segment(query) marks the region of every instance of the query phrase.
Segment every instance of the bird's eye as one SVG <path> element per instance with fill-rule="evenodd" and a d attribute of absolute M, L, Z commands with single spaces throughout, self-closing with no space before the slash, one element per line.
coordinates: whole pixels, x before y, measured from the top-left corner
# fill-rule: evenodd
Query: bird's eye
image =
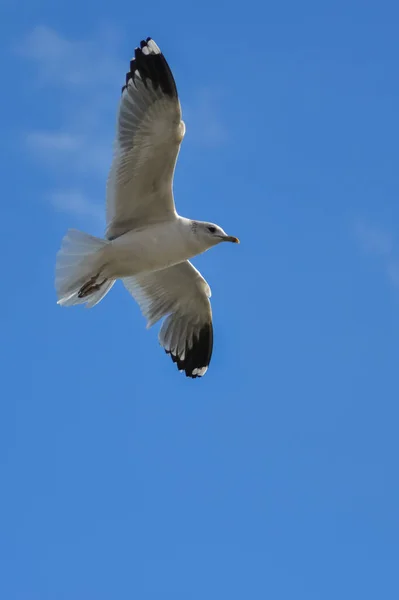
<path fill-rule="evenodd" d="M 216 227 L 212 226 L 210 226 L 209 225 L 208 230 L 211 233 L 215 233 L 216 231 Z"/>

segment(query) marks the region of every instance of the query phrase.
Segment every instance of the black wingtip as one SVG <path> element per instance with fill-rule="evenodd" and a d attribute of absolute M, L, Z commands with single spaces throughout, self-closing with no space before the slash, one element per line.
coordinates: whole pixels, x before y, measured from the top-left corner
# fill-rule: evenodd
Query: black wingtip
<path fill-rule="evenodd" d="M 130 63 L 130 70 L 126 76 L 126 83 L 122 89 L 122 93 L 127 87 L 131 79 L 134 83 L 135 73 L 138 72 L 143 82 L 147 86 L 150 80 L 155 89 L 160 88 L 164 94 L 173 97 L 177 97 L 177 90 L 173 75 L 167 62 L 160 50 L 152 38 L 149 37 L 145 40 L 141 40 L 139 47 L 135 49 L 135 56 Z"/>
<path fill-rule="evenodd" d="M 194 338 L 191 349 L 186 347 L 185 352 L 184 359 L 182 359 L 178 356 L 167 350 L 165 350 L 166 353 L 171 355 L 173 362 L 177 364 L 179 371 L 184 371 L 187 377 L 193 378 L 193 379 L 201 377 L 204 375 L 210 363 L 213 349 L 213 328 L 212 323 L 207 323 L 200 331 L 198 337 Z"/>

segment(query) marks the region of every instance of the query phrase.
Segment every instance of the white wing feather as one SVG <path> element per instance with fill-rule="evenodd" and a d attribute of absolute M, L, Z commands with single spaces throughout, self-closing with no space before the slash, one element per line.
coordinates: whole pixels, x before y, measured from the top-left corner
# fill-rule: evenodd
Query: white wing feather
<path fill-rule="evenodd" d="M 123 283 L 139 305 L 149 327 L 162 318 L 166 317 L 159 334 L 159 340 L 166 352 L 172 355 L 172 359 L 177 362 L 179 370 L 185 370 L 187 376 L 202 376 L 206 371 L 209 364 L 212 352 L 213 338 L 211 305 L 209 299 L 211 295 L 210 287 L 198 271 L 188 260 L 179 264 L 163 270 L 123 279 Z"/>
<path fill-rule="evenodd" d="M 107 239 L 113 239 L 132 229 L 140 228 L 154 222 L 176 218 L 172 189 L 174 168 L 185 129 L 181 116 L 181 109 L 172 75 L 168 66 L 155 43 L 151 39 L 143 49 L 136 49 L 136 59 L 131 62 L 132 71 L 123 92 L 118 113 L 114 160 L 111 168 L 107 185 Z M 153 81 L 144 70 L 143 75 L 135 64 L 146 66 L 146 62 L 156 56 L 158 69 L 153 76 Z M 165 93 L 157 80 L 157 75 L 164 78 L 169 77 L 175 93 Z"/>

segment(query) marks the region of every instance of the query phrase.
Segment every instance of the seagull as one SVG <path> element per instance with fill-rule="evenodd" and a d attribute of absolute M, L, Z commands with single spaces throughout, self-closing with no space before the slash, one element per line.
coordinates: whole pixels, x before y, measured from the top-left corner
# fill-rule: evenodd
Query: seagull
<path fill-rule="evenodd" d="M 69 306 L 83 304 L 93 308 L 109 291 L 119 278 L 138 304 L 149 328 L 163 318 L 158 341 L 178 368 L 191 378 L 202 377 L 208 369 L 213 349 L 213 327 L 209 285 L 189 260 L 222 242 L 240 243 L 237 238 L 226 234 L 222 228 L 213 223 L 193 220 L 180 216 L 176 211 L 173 193 L 173 175 L 185 129 L 175 81 L 170 68 L 160 49 L 153 39 L 147 37 L 135 51 L 122 93 L 117 118 L 115 150 L 106 188 L 106 230 L 104 240 L 73 229 L 68 230 L 62 241 L 56 262 L 55 285 L 59 306 Z"/>

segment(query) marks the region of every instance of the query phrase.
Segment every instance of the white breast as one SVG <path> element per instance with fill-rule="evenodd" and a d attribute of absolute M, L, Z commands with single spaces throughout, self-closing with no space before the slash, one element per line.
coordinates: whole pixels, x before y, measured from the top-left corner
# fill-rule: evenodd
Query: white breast
<path fill-rule="evenodd" d="M 120 278 L 163 269 L 191 258 L 196 253 L 190 243 L 190 238 L 193 234 L 190 227 L 177 217 L 175 220 L 154 225 L 141 230 L 131 231 L 112 241 L 107 248 L 104 257 L 107 263 L 102 271 L 107 278 Z"/>

